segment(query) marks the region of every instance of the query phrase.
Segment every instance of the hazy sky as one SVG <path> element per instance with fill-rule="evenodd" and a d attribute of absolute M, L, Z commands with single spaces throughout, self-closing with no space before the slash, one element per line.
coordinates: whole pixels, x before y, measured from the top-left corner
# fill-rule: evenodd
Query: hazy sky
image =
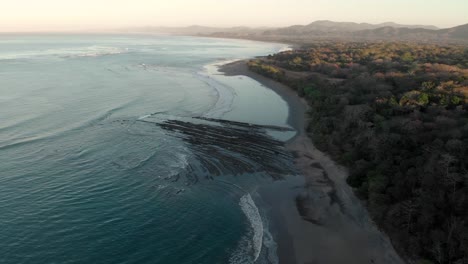
<path fill-rule="evenodd" d="M 468 23 L 468 0 L 1 0 L 0 7 L 0 31 L 26 31 L 71 30 L 102 29 L 137 26 L 183 26 L 195 24 L 213 26 L 234 26 L 238 25 L 255 26 L 285 26 L 295 24 L 306 24 L 316 20 L 324 20 L 366 22 L 374 23 L 390 21 L 408 24 L 430 24 L 442 27 L 448 27 Z"/>

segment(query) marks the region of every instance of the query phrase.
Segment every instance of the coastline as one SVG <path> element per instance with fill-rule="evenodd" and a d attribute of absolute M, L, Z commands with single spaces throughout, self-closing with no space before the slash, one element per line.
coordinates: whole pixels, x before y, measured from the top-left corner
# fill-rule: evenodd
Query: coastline
<path fill-rule="evenodd" d="M 265 87 L 277 93 L 287 104 L 289 109 L 289 113 L 287 123 L 292 127 L 297 130 L 297 134 L 287 142 L 290 142 L 301 135 L 305 134 L 305 127 L 306 123 L 305 116 L 309 106 L 303 98 L 299 97 L 296 92 L 285 85 L 253 72 L 249 70 L 246 64 L 246 60 L 240 60 L 232 62 L 220 66 L 219 71 L 227 76 L 234 76 L 243 75 L 255 80 Z"/>
<path fill-rule="evenodd" d="M 281 263 L 343 263 L 351 264 L 372 263 L 395 264 L 404 263 L 394 249 L 388 237 L 377 228 L 370 218 L 367 210 L 346 183 L 347 174 L 346 169 L 338 165 L 322 152 L 316 149 L 304 130 L 308 122 L 306 114 L 309 107 L 306 101 L 290 88 L 273 80 L 250 71 L 246 64 L 246 59 L 221 66 L 219 71 L 228 76 L 244 75 L 257 81 L 261 84 L 277 93 L 288 104 L 289 112 L 287 123 L 296 129 L 297 134 L 286 143 L 286 148 L 295 154 L 295 165 L 304 177 L 289 177 L 283 181 L 274 184 L 269 191 L 261 192 L 267 202 L 271 206 L 274 225 L 278 231 L 278 256 Z"/>

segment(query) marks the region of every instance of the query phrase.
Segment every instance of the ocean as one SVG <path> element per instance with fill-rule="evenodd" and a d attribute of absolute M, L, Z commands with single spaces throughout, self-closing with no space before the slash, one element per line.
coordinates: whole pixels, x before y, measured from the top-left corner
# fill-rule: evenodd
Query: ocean
<path fill-rule="evenodd" d="M 290 160 L 286 153 L 279 163 L 246 154 L 252 147 L 263 148 L 261 141 L 273 145 L 290 137 L 295 132 L 271 131 L 261 125 L 287 127 L 288 105 L 277 94 L 250 78 L 243 76 L 225 76 L 218 71 L 218 66 L 231 61 L 274 53 L 286 47 L 282 44 L 249 41 L 161 35 L 89 35 L 40 34 L 32 35 L 0 34 L 0 263 L 163 263 L 173 264 L 196 263 L 277 263 L 275 232 L 270 226 L 267 208 L 256 191 L 258 186 L 274 181 L 275 163 L 285 167 Z M 244 123 L 251 123 L 261 126 L 253 131 Z M 264 150 L 279 155 L 280 145 L 277 150 Z M 239 140 L 247 134 L 248 140 Z M 221 120 L 240 122 L 225 123 Z"/>

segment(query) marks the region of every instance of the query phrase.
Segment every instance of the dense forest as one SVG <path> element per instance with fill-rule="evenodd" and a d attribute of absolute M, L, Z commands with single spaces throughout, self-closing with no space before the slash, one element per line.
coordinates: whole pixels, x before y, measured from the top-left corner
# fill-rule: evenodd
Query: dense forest
<path fill-rule="evenodd" d="M 349 168 L 348 183 L 355 188 L 357 195 L 365 201 L 374 220 L 388 233 L 397 249 L 414 263 L 445 263 L 468 264 L 468 46 L 446 46 L 403 43 L 317 43 L 302 49 L 285 52 L 249 61 L 249 66 L 251 70 L 287 84 L 307 99 L 311 107 L 308 131 L 315 145 Z"/>

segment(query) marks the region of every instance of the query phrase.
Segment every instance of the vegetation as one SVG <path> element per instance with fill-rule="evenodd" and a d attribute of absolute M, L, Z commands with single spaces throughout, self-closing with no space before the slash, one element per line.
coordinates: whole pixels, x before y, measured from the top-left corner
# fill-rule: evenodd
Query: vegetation
<path fill-rule="evenodd" d="M 311 107 L 311 121 L 307 130 L 317 147 L 329 153 L 350 169 L 349 183 L 366 203 L 373 218 L 389 235 L 399 251 L 420 263 L 468 263 L 468 48 L 461 46 L 418 45 L 405 43 L 323 43 L 312 45 L 305 49 L 285 52 L 250 61 L 249 66 L 252 70 L 289 85 L 308 100 Z"/>

